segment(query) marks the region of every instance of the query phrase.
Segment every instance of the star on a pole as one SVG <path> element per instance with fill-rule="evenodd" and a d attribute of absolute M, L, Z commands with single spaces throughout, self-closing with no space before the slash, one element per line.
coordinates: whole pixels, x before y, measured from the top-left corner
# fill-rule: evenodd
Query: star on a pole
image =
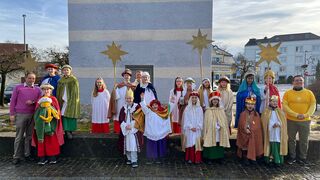
<path fill-rule="evenodd" d="M 267 46 L 263 46 L 262 44 L 257 45 L 259 46 L 261 51 L 259 55 L 260 55 L 261 58 L 260 59 L 257 63 L 257 65 L 261 64 L 262 62 L 266 61 L 269 66 L 272 61 L 274 61 L 276 63 L 281 64 L 278 58 L 278 54 L 279 55 L 282 53 L 278 52 L 278 48 L 280 47 L 281 42 L 280 42 L 273 46 L 269 43 L 268 42 Z"/>
<path fill-rule="evenodd" d="M 26 71 L 30 72 L 35 69 L 38 65 L 37 60 L 36 62 L 36 57 L 32 57 L 31 53 L 29 52 L 28 52 L 23 63 L 20 64 L 20 66 L 22 66 L 25 70 Z"/>
<path fill-rule="evenodd" d="M 212 40 L 207 39 L 207 34 L 203 35 L 202 34 L 201 30 L 199 29 L 198 31 L 198 35 L 196 36 L 193 35 L 193 40 L 186 43 L 192 45 L 193 47 L 193 49 L 198 49 L 199 54 L 203 54 L 202 53 L 203 48 L 208 48 L 208 44 L 209 44 L 213 42 Z"/>
<path fill-rule="evenodd" d="M 107 55 L 105 56 L 109 56 L 107 57 L 112 60 L 114 66 L 116 65 L 117 61 L 121 60 L 121 56 L 126 55 L 124 54 L 129 54 L 125 51 L 121 50 L 121 45 L 116 45 L 114 41 L 113 40 L 112 45 L 107 45 L 107 50 L 101 52 L 101 53 Z"/>

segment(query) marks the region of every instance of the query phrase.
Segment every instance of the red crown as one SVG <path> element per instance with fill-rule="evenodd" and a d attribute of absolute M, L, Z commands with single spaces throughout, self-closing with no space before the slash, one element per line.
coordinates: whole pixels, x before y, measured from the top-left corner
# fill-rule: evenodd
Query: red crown
<path fill-rule="evenodd" d="M 216 97 L 220 98 L 221 96 L 221 95 L 219 91 L 215 91 L 211 93 L 210 92 L 209 99 Z"/>
<path fill-rule="evenodd" d="M 193 93 L 192 91 L 189 97 L 193 96 L 197 96 L 199 98 L 200 97 L 198 92 L 197 91 L 193 91 Z"/>

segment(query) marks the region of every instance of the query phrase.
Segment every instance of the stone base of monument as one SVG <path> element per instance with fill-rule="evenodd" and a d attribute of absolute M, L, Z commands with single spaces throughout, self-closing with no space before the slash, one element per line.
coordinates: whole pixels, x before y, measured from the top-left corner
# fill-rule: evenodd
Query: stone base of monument
<path fill-rule="evenodd" d="M 120 158 L 124 156 L 118 151 L 118 136 L 114 134 L 96 134 L 82 133 L 76 132 L 73 139 L 64 141 L 65 143 L 62 147 L 60 156 L 65 157 L 81 157 L 104 158 Z M 181 144 L 179 135 L 172 135 L 168 137 L 167 145 L 168 143 L 168 158 L 173 159 L 180 159 L 184 157 L 184 154 L 181 150 L 180 144 Z M 11 137 L 0 137 L 0 156 L 12 156 L 13 151 L 14 137 L 10 136 Z M 309 142 L 309 146 L 308 159 L 314 161 L 320 160 L 320 140 L 311 139 Z M 236 148 L 236 140 L 234 135 L 230 138 L 231 148 L 226 150 L 228 156 L 235 156 Z M 142 151 L 139 155 L 139 158 L 145 158 L 145 147 L 143 147 Z"/>

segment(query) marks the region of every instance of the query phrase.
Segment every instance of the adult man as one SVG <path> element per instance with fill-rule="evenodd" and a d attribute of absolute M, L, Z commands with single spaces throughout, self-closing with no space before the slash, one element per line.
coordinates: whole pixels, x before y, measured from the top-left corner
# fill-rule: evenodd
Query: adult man
<path fill-rule="evenodd" d="M 37 76 L 33 73 L 27 73 L 26 78 L 26 82 L 15 87 L 12 95 L 10 107 L 10 119 L 11 123 L 15 122 L 16 126 L 16 136 L 14 144 L 14 152 L 13 159 L 14 157 L 13 163 L 18 164 L 23 157 L 23 153 L 21 147 L 22 147 L 23 139 L 25 133 L 24 146 L 24 156 L 26 160 L 31 160 L 30 153 L 30 148 L 32 136 L 32 131 L 34 126 L 34 122 L 32 117 L 35 110 L 35 105 L 36 101 L 40 98 L 41 94 L 40 88 L 35 86 L 34 83 Z"/>
<path fill-rule="evenodd" d="M 309 90 L 304 88 L 304 80 L 301 74 L 293 77 L 293 89 L 287 90 L 283 97 L 283 110 L 285 111 L 287 119 L 288 138 L 289 154 L 290 157 L 287 164 L 292 164 L 296 162 L 296 134 L 299 133 L 299 163 L 304 164 L 308 163 L 306 159 L 307 158 L 308 144 L 308 138 L 310 131 L 310 117 L 315 111 L 316 104 L 316 100 L 314 94 Z"/>
<path fill-rule="evenodd" d="M 132 71 L 129 69 L 125 69 L 125 71 L 121 74 L 123 78 L 123 81 L 120 83 L 116 84 L 112 92 L 109 105 L 108 116 L 109 119 L 113 119 L 114 127 L 114 133 L 119 134 L 121 130 L 120 128 L 119 119 L 120 112 L 121 108 L 125 105 L 125 98 L 127 90 L 130 88 L 133 90 L 135 87 L 130 81 L 132 75 Z"/>
<path fill-rule="evenodd" d="M 137 85 L 141 82 L 142 76 L 142 71 L 141 70 L 137 70 L 135 74 L 135 81 L 133 82 L 134 86 L 139 86 Z"/>
<path fill-rule="evenodd" d="M 72 132 L 77 130 L 77 118 L 79 118 L 80 114 L 80 98 L 79 85 L 78 81 L 76 77 L 72 75 L 72 67 L 69 65 L 65 65 L 62 67 L 63 77 L 59 80 L 58 84 L 57 93 L 57 98 L 59 102 L 61 108 L 61 112 L 64 131 L 65 131 L 68 139 L 72 139 Z"/>
<path fill-rule="evenodd" d="M 56 93 L 58 82 L 60 78 L 61 77 L 57 74 L 58 66 L 57 66 L 54 64 L 49 64 L 45 65 L 45 68 L 48 73 L 41 81 L 41 85 L 47 83 L 48 83 L 54 87 L 53 92 L 52 90 L 52 95 L 55 96 L 56 96 Z"/>

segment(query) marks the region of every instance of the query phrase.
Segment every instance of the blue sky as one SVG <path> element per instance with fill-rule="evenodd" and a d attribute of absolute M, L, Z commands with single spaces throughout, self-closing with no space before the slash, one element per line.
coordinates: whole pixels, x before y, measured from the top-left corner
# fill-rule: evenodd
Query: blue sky
<path fill-rule="evenodd" d="M 26 39 L 27 43 L 38 48 L 45 48 L 54 46 L 58 48 L 62 48 L 68 45 L 68 28 L 67 5 L 67 0 L 0 0 L 0 42 L 4 42 L 8 40 L 15 42 L 23 43 L 23 21 L 22 14 L 26 14 Z"/>
<path fill-rule="evenodd" d="M 214 22 L 213 37 L 216 44 L 227 47 L 230 52 L 235 53 L 243 51 L 244 44 L 251 38 L 258 38 L 269 37 L 279 34 L 310 32 L 320 35 L 320 1 L 318 0 L 230 0 L 214 0 Z M 68 28 L 67 5 L 67 0 L 0 0 L 0 42 L 11 41 L 23 43 L 22 13 L 27 15 L 26 22 L 27 43 L 40 48 L 55 47 L 62 48 L 68 45 Z"/>

